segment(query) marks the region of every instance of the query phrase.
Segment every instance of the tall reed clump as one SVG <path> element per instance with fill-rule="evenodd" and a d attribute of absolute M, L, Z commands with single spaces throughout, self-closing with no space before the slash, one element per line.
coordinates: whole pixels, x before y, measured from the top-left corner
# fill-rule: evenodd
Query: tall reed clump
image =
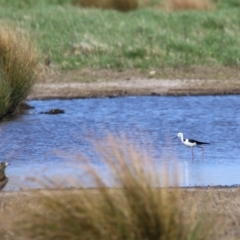
<path fill-rule="evenodd" d="M 113 9 L 121 11 L 129 11 L 137 9 L 139 5 L 139 0 L 76 0 L 75 3 L 81 6 L 86 7 L 90 7 L 106 9 Z"/>
<path fill-rule="evenodd" d="M 18 107 L 21 102 L 27 97 L 35 80 L 36 70 L 38 59 L 37 51 L 35 49 L 29 38 L 21 31 L 15 28 L 10 27 L 1 25 L 0 30 L 0 119 L 9 114 L 14 113 Z"/>
<path fill-rule="evenodd" d="M 213 229 L 213 223 L 206 219 L 201 219 L 190 205 L 184 210 L 181 199 L 181 189 L 167 189 L 167 184 L 169 180 L 166 174 L 162 174 L 166 177 L 158 175 L 153 162 L 141 152 L 129 144 L 126 140 L 122 141 L 115 138 L 110 138 L 105 141 L 106 147 L 99 150 L 103 162 L 101 163 L 106 167 L 108 174 L 108 183 L 101 175 L 96 167 L 87 164 L 81 170 L 85 171 L 87 177 L 91 178 L 95 185 L 95 189 L 77 189 L 56 191 L 45 191 L 39 196 L 40 202 L 38 209 L 34 209 L 32 214 L 25 217 L 23 228 L 21 229 L 24 239 L 35 239 L 39 240 L 64 239 L 73 240 L 77 239 L 92 240 L 121 240 L 125 239 L 130 240 L 155 240 L 159 239 L 176 240 L 192 240 L 207 239 Z M 112 185 L 119 186 L 110 188 L 108 186 L 110 179 Z M 165 188 L 157 187 L 165 181 Z"/>
<path fill-rule="evenodd" d="M 167 9 L 175 11 L 182 10 L 211 10 L 213 7 L 213 3 L 209 0 L 165 0 L 163 4 Z"/>

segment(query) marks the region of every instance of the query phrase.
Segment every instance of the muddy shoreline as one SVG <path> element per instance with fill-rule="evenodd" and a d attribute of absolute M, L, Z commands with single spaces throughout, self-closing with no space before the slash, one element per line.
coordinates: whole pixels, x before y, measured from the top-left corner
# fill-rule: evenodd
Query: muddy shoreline
<path fill-rule="evenodd" d="M 212 95 L 235 94 L 240 94 L 240 80 L 218 80 L 182 79 L 168 80 L 170 79 L 146 79 L 135 78 L 127 80 L 101 81 L 85 83 L 73 82 L 54 82 L 36 83 L 34 86 L 32 91 L 28 97 L 28 100 L 43 99 L 56 99 L 83 98 L 106 97 L 133 96 L 159 96 L 164 95 L 171 96 L 194 95 Z"/>

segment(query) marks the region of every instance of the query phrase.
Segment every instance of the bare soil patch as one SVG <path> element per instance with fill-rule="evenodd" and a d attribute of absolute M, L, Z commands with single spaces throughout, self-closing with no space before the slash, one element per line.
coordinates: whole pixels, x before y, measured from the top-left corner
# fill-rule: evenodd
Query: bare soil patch
<path fill-rule="evenodd" d="M 108 70 L 90 71 L 92 70 L 71 70 L 67 71 L 54 69 L 47 69 L 41 74 L 28 99 L 42 99 L 65 98 L 79 98 L 102 97 L 111 97 L 139 95 L 205 95 L 228 94 L 240 94 L 240 69 L 234 68 L 220 68 L 210 69 L 206 67 L 202 68 L 197 67 L 193 68 L 181 69 L 170 69 L 158 71 L 145 72 L 129 70 L 120 72 Z"/>

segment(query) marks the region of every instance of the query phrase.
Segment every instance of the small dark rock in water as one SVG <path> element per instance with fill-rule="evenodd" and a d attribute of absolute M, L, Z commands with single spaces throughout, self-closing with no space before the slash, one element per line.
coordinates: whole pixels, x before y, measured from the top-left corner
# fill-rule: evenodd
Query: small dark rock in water
<path fill-rule="evenodd" d="M 40 114 L 61 114 L 65 113 L 65 111 L 61 109 L 51 109 L 48 111 L 44 112 L 40 112 Z"/>
<path fill-rule="evenodd" d="M 36 108 L 32 106 L 25 102 L 21 102 L 19 105 L 20 109 L 23 110 L 33 109 Z"/>

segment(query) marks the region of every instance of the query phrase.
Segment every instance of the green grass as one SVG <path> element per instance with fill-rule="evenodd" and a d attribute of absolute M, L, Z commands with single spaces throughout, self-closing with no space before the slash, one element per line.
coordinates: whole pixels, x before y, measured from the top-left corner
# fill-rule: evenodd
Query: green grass
<path fill-rule="evenodd" d="M 1 0 L 0 20 L 6 22 L 12 22 L 30 33 L 43 54 L 51 53 L 51 60 L 53 64 L 65 69 L 91 68 L 96 69 L 106 68 L 115 70 L 136 69 L 146 70 L 171 67 L 175 68 L 189 66 L 222 66 L 235 67 L 240 65 L 240 23 L 238 1 L 225 1 L 215 0 L 216 9 L 212 11 L 192 11 L 170 12 L 152 8 L 146 8 L 126 13 L 117 12 L 113 10 L 85 9 L 73 6 L 70 0 L 56 0 L 49 3 L 45 0 L 39 1 L 11 1 Z"/>
<path fill-rule="evenodd" d="M 213 2 L 215 3 L 218 8 L 222 9 L 227 8 L 231 8 L 240 7 L 240 1 L 236 0 L 214 0 Z"/>

